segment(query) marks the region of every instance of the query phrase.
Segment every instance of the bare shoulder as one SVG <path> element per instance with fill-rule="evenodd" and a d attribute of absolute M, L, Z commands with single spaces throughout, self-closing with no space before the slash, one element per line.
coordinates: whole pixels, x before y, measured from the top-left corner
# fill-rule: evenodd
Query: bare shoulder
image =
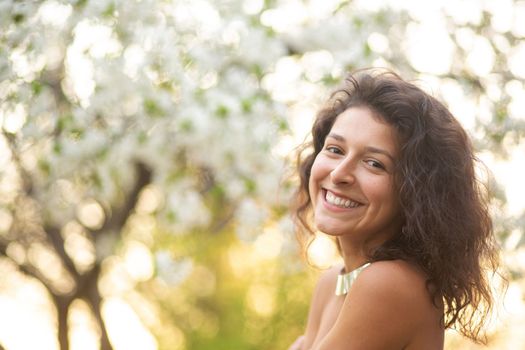
<path fill-rule="evenodd" d="M 324 295 L 324 291 L 329 290 L 335 290 L 336 280 L 337 282 L 337 277 L 342 269 L 344 265 L 337 264 L 328 269 L 323 271 L 320 276 L 319 280 L 317 284 L 317 288 L 321 290 Z"/>
<path fill-rule="evenodd" d="M 337 264 L 327 269 L 322 271 L 319 276 L 313 295 L 312 304 L 313 306 L 317 303 L 324 304 L 327 298 L 332 296 L 336 286 L 338 276 L 340 272 L 343 268 L 343 264 Z"/>
<path fill-rule="evenodd" d="M 318 349 L 406 349 L 419 338 L 426 337 L 425 341 L 439 343 L 442 330 L 440 324 L 440 319 L 442 312 L 433 302 L 426 286 L 427 276 L 416 267 L 406 262 L 399 260 L 374 262 L 362 271 L 355 281 L 346 298 L 336 323 Z"/>
<path fill-rule="evenodd" d="M 391 260 L 387 261 L 378 261 L 372 263 L 361 272 L 355 283 L 356 287 L 371 284 L 375 287 L 391 287 L 395 286 L 400 288 L 400 292 L 404 289 L 411 290 L 414 286 L 426 287 L 426 277 L 423 272 L 413 265 L 401 260 Z M 338 264 L 322 272 L 319 279 L 317 286 L 321 291 L 334 289 L 336 284 L 337 278 L 344 266 Z"/>
<path fill-rule="evenodd" d="M 361 273 L 356 280 L 347 298 L 347 303 L 356 308 L 355 304 L 362 304 L 366 305 L 372 303 L 379 306 L 385 313 L 389 311 L 393 312 L 402 311 L 407 322 L 418 323 L 428 316 L 428 312 L 439 312 L 439 308 L 435 306 L 427 286 L 427 276 L 417 267 L 407 262 L 400 260 L 393 260 L 391 261 L 379 261 L 373 263 Z"/>
<path fill-rule="evenodd" d="M 388 292 L 388 294 L 401 295 L 407 293 L 414 297 L 416 293 L 421 297 L 429 296 L 426 286 L 427 277 L 420 269 L 413 265 L 402 260 L 390 260 L 388 261 L 381 261 L 375 262 L 362 271 L 355 283 L 353 290 L 365 288 L 367 289 L 371 287 L 375 290 Z"/>

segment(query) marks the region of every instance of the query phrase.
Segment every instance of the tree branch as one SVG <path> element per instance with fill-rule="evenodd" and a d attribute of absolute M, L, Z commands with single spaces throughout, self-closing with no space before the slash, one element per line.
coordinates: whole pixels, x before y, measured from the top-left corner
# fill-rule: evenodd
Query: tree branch
<path fill-rule="evenodd" d="M 38 269 L 33 266 L 29 264 L 21 264 L 17 262 L 11 257 L 7 253 L 7 248 L 9 243 L 4 240 L 0 240 L 0 255 L 3 256 L 17 266 L 18 270 L 22 273 L 29 277 L 34 278 L 41 282 L 51 295 L 56 294 L 50 282 Z"/>
<path fill-rule="evenodd" d="M 64 266 L 71 275 L 78 285 L 80 275 L 73 261 L 70 257 L 65 250 L 65 243 L 63 238 L 60 232 L 60 229 L 54 226 L 45 226 L 44 229 L 51 243 L 53 248 L 60 258 Z"/>
<path fill-rule="evenodd" d="M 143 162 L 135 162 L 136 176 L 136 181 L 134 186 L 121 207 L 112 215 L 106 218 L 106 220 L 100 229 L 91 231 L 93 235 L 98 235 L 104 232 L 120 231 L 120 230 L 125 224 L 131 214 L 137 203 L 141 190 L 151 182 L 152 172 Z"/>
<path fill-rule="evenodd" d="M 29 196 L 31 196 L 33 189 L 33 181 L 30 175 L 23 166 L 20 158 L 16 148 L 15 135 L 6 132 L 2 128 L 2 134 L 6 140 L 10 151 L 13 162 L 22 182 L 22 191 Z"/>

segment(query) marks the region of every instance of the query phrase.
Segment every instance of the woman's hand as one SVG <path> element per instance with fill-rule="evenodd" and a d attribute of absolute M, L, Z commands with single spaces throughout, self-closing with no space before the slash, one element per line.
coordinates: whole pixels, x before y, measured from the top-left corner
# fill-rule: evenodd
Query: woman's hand
<path fill-rule="evenodd" d="M 288 350 L 302 350 L 302 345 L 304 341 L 304 335 L 302 335 L 296 339 L 294 343 L 290 346 Z"/>

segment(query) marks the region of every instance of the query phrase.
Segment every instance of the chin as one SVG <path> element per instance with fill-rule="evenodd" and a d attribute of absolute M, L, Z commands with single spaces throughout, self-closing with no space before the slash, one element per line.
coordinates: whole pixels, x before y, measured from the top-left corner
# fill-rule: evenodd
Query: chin
<path fill-rule="evenodd" d="M 336 225 L 327 223 L 316 223 L 316 228 L 323 233 L 332 236 L 339 236 L 343 235 L 348 232 L 348 230 L 344 230 L 340 225 Z"/>

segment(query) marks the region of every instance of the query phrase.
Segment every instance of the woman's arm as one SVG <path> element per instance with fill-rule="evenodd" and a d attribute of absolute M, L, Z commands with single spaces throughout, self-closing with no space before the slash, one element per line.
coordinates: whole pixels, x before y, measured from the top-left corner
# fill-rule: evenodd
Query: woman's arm
<path fill-rule="evenodd" d="M 304 335 L 300 335 L 295 341 L 288 349 L 289 350 L 301 350 L 304 342 Z"/>
<path fill-rule="evenodd" d="M 314 291 L 308 317 L 306 329 L 302 343 L 302 347 L 298 348 L 300 350 L 306 350 L 310 348 L 314 342 L 318 334 L 321 318 L 326 302 L 328 296 L 327 293 L 332 293 L 335 289 L 335 285 L 338 274 L 342 266 L 335 266 L 330 269 L 325 271 L 321 275 Z"/>

